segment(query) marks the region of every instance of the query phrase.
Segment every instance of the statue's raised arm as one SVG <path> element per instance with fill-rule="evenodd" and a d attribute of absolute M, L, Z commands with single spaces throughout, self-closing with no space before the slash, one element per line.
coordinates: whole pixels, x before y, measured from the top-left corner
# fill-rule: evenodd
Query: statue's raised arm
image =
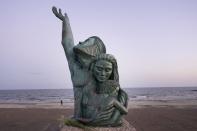
<path fill-rule="evenodd" d="M 62 22 L 62 43 L 66 56 L 68 60 L 73 57 L 72 56 L 72 55 L 74 44 L 73 36 L 70 24 L 69 19 L 66 13 L 63 15 L 61 11 L 61 9 L 59 9 L 59 12 L 58 12 L 56 7 L 54 6 L 53 5 L 52 10 L 55 16 L 61 20 Z"/>
<path fill-rule="evenodd" d="M 89 67 L 92 60 L 95 56 L 99 54 L 106 53 L 106 49 L 104 44 L 100 38 L 96 36 L 89 37 L 89 38 L 82 42 L 78 42 L 80 43 L 76 45 L 74 45 L 73 35 L 71 29 L 70 23 L 67 14 L 62 15 L 61 9 L 57 10 L 57 8 L 56 7 L 52 7 L 53 14 L 59 19 L 62 21 L 62 43 L 67 59 L 71 75 L 71 79 L 73 84 L 74 94 L 74 116 L 75 118 L 79 118 L 82 116 L 81 111 L 81 104 L 83 93 L 84 92 L 91 87 L 92 91 L 94 87 L 92 83 L 94 83 L 93 77 L 91 72 L 89 71 Z"/>

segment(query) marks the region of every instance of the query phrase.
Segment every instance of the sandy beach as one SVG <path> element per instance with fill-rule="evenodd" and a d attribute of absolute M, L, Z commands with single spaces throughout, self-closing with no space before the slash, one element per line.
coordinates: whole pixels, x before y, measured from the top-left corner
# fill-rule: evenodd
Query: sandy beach
<path fill-rule="evenodd" d="M 197 131 L 197 107 L 196 100 L 193 101 L 178 102 L 172 101 L 168 102 L 158 101 L 143 101 L 137 102 L 133 101 L 129 103 L 129 107 L 130 107 L 128 115 L 124 118 L 131 124 L 139 131 Z M 62 118 L 71 116 L 73 113 L 73 109 L 72 103 L 62 106 L 57 104 L 51 105 L 35 105 L 27 104 L 29 105 L 24 104 L 20 105 L 21 104 L 0 104 L 0 131 L 57 131 L 59 130 Z"/>

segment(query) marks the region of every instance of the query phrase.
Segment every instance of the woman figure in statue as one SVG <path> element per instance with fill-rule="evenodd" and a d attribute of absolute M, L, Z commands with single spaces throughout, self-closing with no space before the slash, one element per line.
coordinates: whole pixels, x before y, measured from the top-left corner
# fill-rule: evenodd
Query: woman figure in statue
<path fill-rule="evenodd" d="M 82 104 L 82 113 L 84 118 L 88 117 L 91 118 L 88 122 L 82 120 L 85 120 L 83 119 L 80 121 L 88 125 L 99 126 L 119 126 L 122 122 L 122 116 L 128 112 L 127 110 L 128 98 L 127 94 L 120 88 L 119 81 L 118 69 L 116 60 L 112 55 L 108 54 L 100 54 L 95 57 L 91 64 L 90 69 L 92 72 L 96 82 L 95 83 L 96 87 L 95 88 L 95 94 L 91 96 L 85 95 L 83 95 L 83 99 Z"/>

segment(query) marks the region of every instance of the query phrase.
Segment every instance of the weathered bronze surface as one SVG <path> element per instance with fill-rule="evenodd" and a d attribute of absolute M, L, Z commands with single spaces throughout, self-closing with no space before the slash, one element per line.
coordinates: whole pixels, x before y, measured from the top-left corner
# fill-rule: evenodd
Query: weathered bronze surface
<path fill-rule="evenodd" d="M 74 119 L 84 124 L 94 126 L 116 126 L 121 125 L 122 121 L 122 116 L 127 114 L 127 109 L 128 97 L 126 93 L 121 88 L 119 84 L 119 78 L 117 62 L 113 55 L 106 54 L 106 49 L 104 44 L 100 38 L 96 36 L 92 36 L 83 42 L 79 42 L 79 44 L 75 45 L 74 44 L 73 36 L 67 14 L 62 14 L 60 8 L 58 12 L 56 7 L 52 7 L 52 12 L 53 10 L 54 15 L 62 21 L 62 44 L 68 61 L 68 65 L 70 70 L 72 83 L 73 83 L 74 97 L 75 100 L 74 105 Z"/>

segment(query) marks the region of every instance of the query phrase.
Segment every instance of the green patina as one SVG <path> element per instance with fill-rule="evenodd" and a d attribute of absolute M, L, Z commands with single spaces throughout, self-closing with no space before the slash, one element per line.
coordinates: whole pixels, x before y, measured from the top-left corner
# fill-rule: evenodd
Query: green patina
<path fill-rule="evenodd" d="M 104 44 L 100 38 L 96 36 L 92 36 L 83 42 L 78 42 L 80 43 L 74 46 L 74 40 L 69 21 L 67 14 L 62 14 L 60 8 L 58 12 L 56 7 L 53 7 L 52 10 L 55 16 L 62 21 L 62 45 L 64 49 L 68 62 L 69 69 L 71 74 L 71 79 L 73 84 L 74 96 L 74 120 L 65 120 L 65 124 L 79 127 L 83 129 L 87 126 L 84 125 L 93 126 L 117 126 L 121 125 L 122 121 L 122 116 L 127 114 L 127 109 L 128 97 L 126 93 L 121 88 L 119 84 L 119 78 L 117 62 L 114 56 L 106 53 L 106 49 Z"/>

